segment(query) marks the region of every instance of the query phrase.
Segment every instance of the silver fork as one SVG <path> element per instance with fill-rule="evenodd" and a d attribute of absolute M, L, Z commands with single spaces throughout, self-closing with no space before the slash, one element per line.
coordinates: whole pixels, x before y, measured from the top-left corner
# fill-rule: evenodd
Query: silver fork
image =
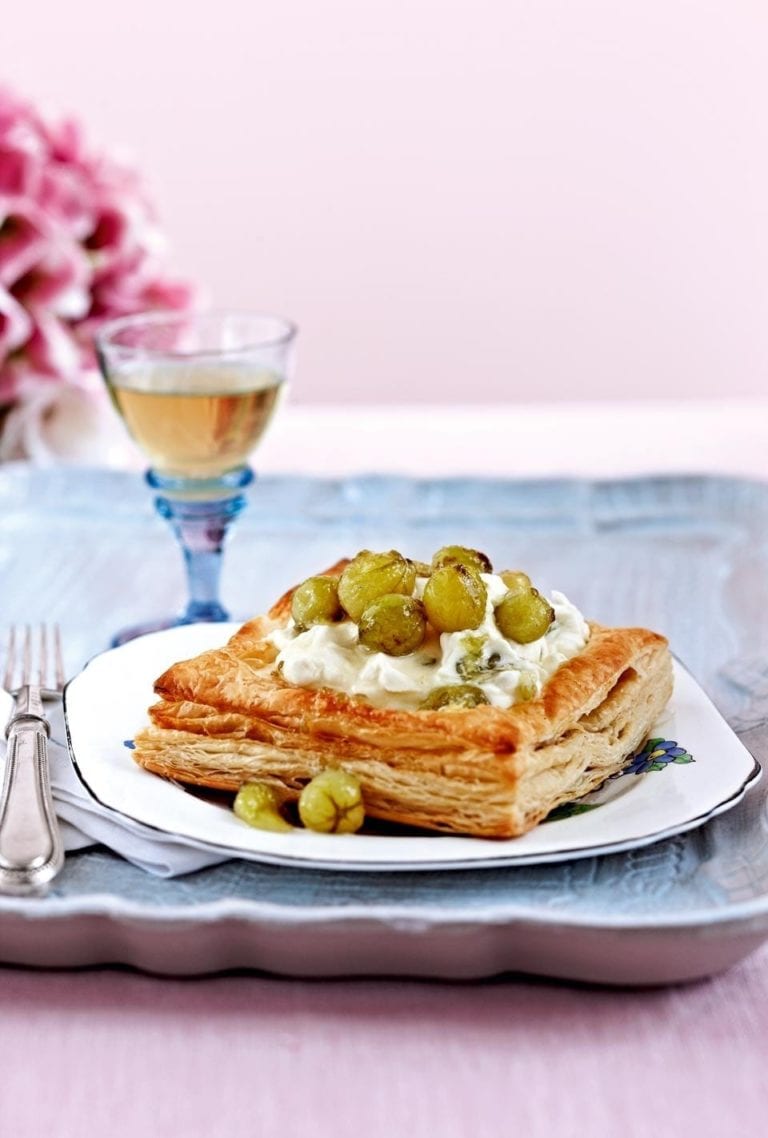
<path fill-rule="evenodd" d="M 15 698 L 15 707 L 6 729 L 8 744 L 2 791 L 0 795 L 0 892 L 19 894 L 40 893 L 63 866 L 64 852 L 51 794 L 47 748 L 49 725 L 44 712 L 44 701 L 59 699 L 65 683 L 59 627 L 40 625 L 36 652 L 31 628 L 28 624 L 22 634 L 12 626 L 9 635 L 3 685 Z"/>

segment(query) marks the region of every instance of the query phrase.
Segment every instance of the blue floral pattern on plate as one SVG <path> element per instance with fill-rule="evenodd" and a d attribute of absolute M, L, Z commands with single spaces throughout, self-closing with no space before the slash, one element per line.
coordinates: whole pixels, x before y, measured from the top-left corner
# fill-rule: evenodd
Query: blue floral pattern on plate
<path fill-rule="evenodd" d="M 664 770 L 670 763 L 681 764 L 688 764 L 696 761 L 689 753 L 675 741 L 657 737 L 647 740 L 643 747 L 633 755 L 628 763 L 619 776 L 631 774 L 639 775 L 647 772 Z"/>
<path fill-rule="evenodd" d="M 640 749 L 630 756 L 624 769 L 608 778 L 607 783 L 629 774 L 640 775 L 650 772 L 665 770 L 670 763 L 681 765 L 695 762 L 693 756 L 675 740 L 666 739 L 662 737 L 655 737 L 647 740 Z M 604 801 L 594 801 L 587 798 L 562 804 L 549 813 L 545 821 L 557 821 L 589 812 L 605 804 Z M 605 784 L 593 794 L 600 797 Z"/>

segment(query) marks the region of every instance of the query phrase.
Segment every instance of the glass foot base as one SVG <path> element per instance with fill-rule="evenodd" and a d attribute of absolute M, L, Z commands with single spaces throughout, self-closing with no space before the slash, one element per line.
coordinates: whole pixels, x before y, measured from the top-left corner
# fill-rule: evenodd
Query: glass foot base
<path fill-rule="evenodd" d="M 191 619 L 184 617 L 174 617 L 156 620 L 125 628 L 117 632 L 110 641 L 110 647 L 114 648 L 126 643 L 138 637 L 152 633 L 202 622 L 225 622 L 231 619 L 230 615 L 222 609 L 220 614 L 208 614 L 202 617 Z"/>

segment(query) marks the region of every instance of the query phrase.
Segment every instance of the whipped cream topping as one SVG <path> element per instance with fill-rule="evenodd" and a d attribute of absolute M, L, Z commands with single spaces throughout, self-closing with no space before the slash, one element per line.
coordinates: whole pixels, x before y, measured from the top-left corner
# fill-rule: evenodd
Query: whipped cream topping
<path fill-rule="evenodd" d="M 483 622 L 476 630 L 435 635 L 414 652 L 398 658 L 367 649 L 358 642 L 358 627 L 352 620 L 314 626 L 300 633 L 291 620 L 286 628 L 274 631 L 269 638 L 278 650 L 277 663 L 288 683 L 315 688 L 327 687 L 350 695 L 363 695 L 375 707 L 414 708 L 437 687 L 468 682 L 481 688 L 492 706 L 507 708 L 523 699 L 535 698 L 555 669 L 582 650 L 589 637 L 589 627 L 578 609 L 562 593 L 554 591 L 549 599 L 556 617 L 543 637 L 526 645 L 503 638 L 494 621 L 494 609 L 508 589 L 496 574 L 482 574 L 489 595 Z M 418 578 L 413 596 L 421 597 L 427 578 Z"/>

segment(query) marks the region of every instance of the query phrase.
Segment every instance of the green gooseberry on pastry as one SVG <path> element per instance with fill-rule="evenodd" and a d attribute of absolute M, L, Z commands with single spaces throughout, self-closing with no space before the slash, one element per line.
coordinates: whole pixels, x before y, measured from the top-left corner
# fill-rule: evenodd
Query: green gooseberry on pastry
<path fill-rule="evenodd" d="M 487 588 L 478 572 L 459 562 L 448 562 L 433 571 L 424 588 L 423 601 L 429 622 L 439 632 L 455 632 L 477 629 L 485 617 L 487 598 Z"/>
<path fill-rule="evenodd" d="M 544 636 L 555 618 L 554 610 L 548 601 L 535 588 L 519 592 L 508 591 L 496 606 L 494 612 L 495 619 L 498 629 L 506 639 L 522 644 L 528 644 Z"/>
<path fill-rule="evenodd" d="M 413 563 L 395 550 L 381 553 L 363 550 L 345 567 L 339 579 L 338 592 L 340 603 L 352 620 L 357 622 L 366 608 L 375 600 L 387 594 L 398 594 L 410 596 L 413 592 L 416 580 L 416 569 Z"/>
<path fill-rule="evenodd" d="M 492 573 L 492 563 L 485 553 L 478 550 L 457 545 L 443 546 L 433 555 L 431 568 L 435 570 L 447 564 L 461 564 L 480 573 Z"/>
<path fill-rule="evenodd" d="M 291 603 L 291 614 L 297 628 L 303 631 L 317 624 L 330 624 L 343 619 L 344 613 L 339 600 L 337 579 L 329 576 L 320 575 L 308 578 L 295 589 Z"/>
<path fill-rule="evenodd" d="M 386 594 L 370 603 L 361 614 L 358 624 L 360 644 L 369 649 L 395 657 L 406 655 L 416 650 L 424 642 L 427 626 L 424 606 L 416 599 L 398 594 Z"/>
<path fill-rule="evenodd" d="M 524 572 L 517 570 L 503 570 L 499 575 L 506 587 L 508 591 L 513 593 L 524 592 L 532 588 L 532 583 L 530 577 Z"/>
<path fill-rule="evenodd" d="M 420 704 L 421 710 L 436 710 L 446 708 L 472 708 L 488 704 L 489 700 L 480 687 L 470 684 L 455 684 L 442 686 L 434 689 Z"/>

